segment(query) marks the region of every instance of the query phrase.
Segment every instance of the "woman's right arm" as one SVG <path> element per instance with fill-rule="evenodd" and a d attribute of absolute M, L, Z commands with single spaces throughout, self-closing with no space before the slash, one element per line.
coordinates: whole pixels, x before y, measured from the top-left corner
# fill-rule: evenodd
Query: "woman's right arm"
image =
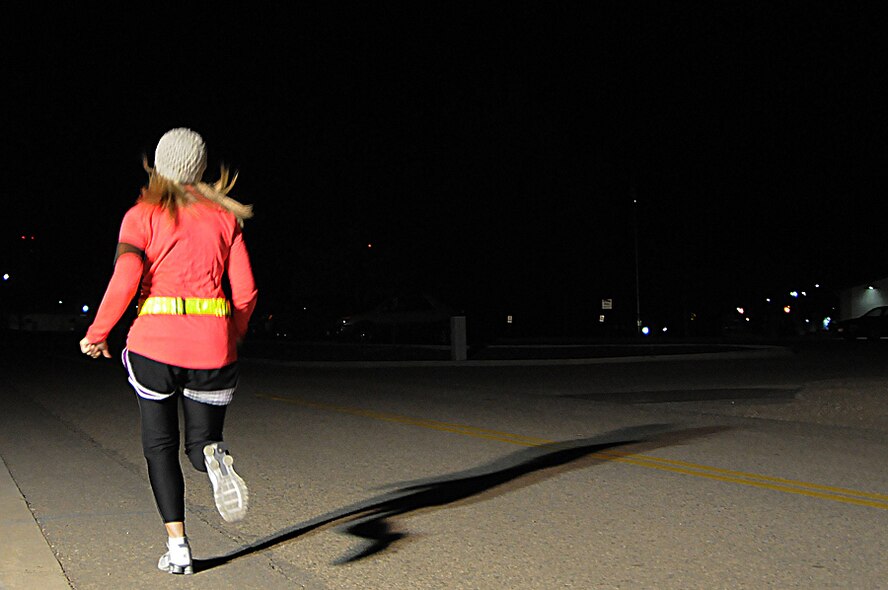
<path fill-rule="evenodd" d="M 121 226 L 113 273 L 95 318 L 84 339 L 87 346 L 104 343 L 112 329 L 120 319 L 137 293 L 141 280 L 145 255 L 144 251 L 148 242 L 150 231 L 145 211 L 136 205 L 128 211 L 123 220 Z M 80 348 L 84 347 L 83 341 Z"/>
<path fill-rule="evenodd" d="M 126 310 L 127 306 L 131 303 L 138 290 L 143 268 L 143 260 L 138 251 L 128 244 L 122 243 L 118 245 L 118 254 L 113 273 L 95 318 L 86 335 L 86 339 L 89 343 L 94 344 L 105 342 L 110 332 Z"/>

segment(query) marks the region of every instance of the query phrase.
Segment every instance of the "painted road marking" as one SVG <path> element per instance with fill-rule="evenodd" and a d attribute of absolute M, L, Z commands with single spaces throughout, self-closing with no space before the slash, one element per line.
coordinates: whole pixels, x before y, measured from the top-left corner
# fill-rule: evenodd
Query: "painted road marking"
<path fill-rule="evenodd" d="M 861 491 L 739 471 L 656 457 L 615 451 L 601 451 L 593 455 L 606 460 L 686 475 L 800 495 L 838 502 L 888 510 L 888 495 Z M 399 415 L 364 409 L 309 401 L 296 398 L 262 394 L 256 394 L 261 398 L 325 411 L 329 411 L 447 432 L 522 446 L 532 447 L 556 443 L 557 441 L 465 425 Z"/>

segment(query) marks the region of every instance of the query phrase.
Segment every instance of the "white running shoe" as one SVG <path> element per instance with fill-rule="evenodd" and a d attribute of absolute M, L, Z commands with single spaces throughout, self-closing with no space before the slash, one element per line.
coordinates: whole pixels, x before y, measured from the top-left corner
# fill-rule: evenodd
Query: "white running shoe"
<path fill-rule="evenodd" d="M 209 478 L 212 484 L 216 506 L 223 519 L 227 522 L 235 522 L 243 519 L 246 514 L 248 506 L 248 491 L 245 482 L 233 469 L 233 457 L 229 454 L 226 443 L 220 442 L 206 445 L 204 449 L 205 461 Z"/>
<path fill-rule="evenodd" d="M 168 538 L 167 544 L 168 550 L 160 559 L 158 563 L 158 568 L 163 571 L 173 574 L 193 574 L 193 569 L 191 552 L 189 543 L 187 537 L 179 539 Z"/>

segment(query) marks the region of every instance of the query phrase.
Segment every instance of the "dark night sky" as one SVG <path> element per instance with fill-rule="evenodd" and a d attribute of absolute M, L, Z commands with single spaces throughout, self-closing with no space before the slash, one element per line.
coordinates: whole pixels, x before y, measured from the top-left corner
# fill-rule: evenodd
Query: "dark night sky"
<path fill-rule="evenodd" d="M 205 135 L 212 168 L 222 160 L 242 172 L 235 194 L 256 207 L 246 232 L 264 304 L 269 310 L 294 300 L 355 300 L 391 284 L 416 284 L 470 310 L 557 309 L 553 316 L 597 310 L 601 296 L 634 307 L 633 191 L 637 195 L 642 308 L 661 317 L 697 305 L 733 305 L 772 289 L 803 288 L 817 281 L 833 287 L 885 275 L 886 159 L 885 20 L 854 6 L 777 8 L 742 4 L 689 8 L 683 4 L 584 3 L 587 8 L 511 3 L 498 10 L 429 2 L 409 8 L 321 10 L 290 2 L 275 8 L 218 11 L 206 3 L 204 14 L 122 8 L 95 14 L 56 11 L 2 24 L 5 108 L 3 244 L 8 253 L 15 236 L 35 234 L 40 244 L 41 274 L 46 283 L 98 299 L 108 277 L 118 223 L 144 180 L 140 159 L 169 127 L 189 126 Z"/>

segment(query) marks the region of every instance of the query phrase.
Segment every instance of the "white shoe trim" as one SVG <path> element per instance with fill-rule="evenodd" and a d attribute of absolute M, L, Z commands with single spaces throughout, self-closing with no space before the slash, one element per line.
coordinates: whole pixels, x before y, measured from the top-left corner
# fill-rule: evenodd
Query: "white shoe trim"
<path fill-rule="evenodd" d="M 249 502 L 249 495 L 247 487 L 244 481 L 235 471 L 233 467 L 233 459 L 223 443 L 213 443 L 204 447 L 205 463 L 207 467 L 207 473 L 213 487 L 214 499 L 218 511 L 226 522 L 237 522 L 245 517 Z"/>

